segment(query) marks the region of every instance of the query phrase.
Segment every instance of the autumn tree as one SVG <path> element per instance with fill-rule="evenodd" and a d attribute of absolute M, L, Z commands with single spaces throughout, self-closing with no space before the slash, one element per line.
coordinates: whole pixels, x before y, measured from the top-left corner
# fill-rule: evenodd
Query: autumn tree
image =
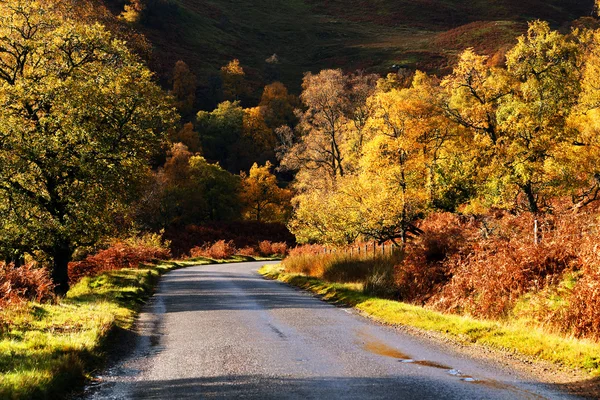
<path fill-rule="evenodd" d="M 445 108 L 449 118 L 464 127 L 473 131 L 474 135 L 479 135 L 481 141 L 489 141 L 492 145 L 497 142 L 501 133 L 498 130 L 497 113 L 501 100 L 510 94 L 513 90 L 508 72 L 499 68 L 492 68 L 488 66 L 488 56 L 477 55 L 471 48 L 461 54 L 458 64 L 451 74 L 443 80 L 442 85 L 448 92 Z"/>
<path fill-rule="evenodd" d="M 113 217 L 133 197 L 136 178 L 146 173 L 148 158 L 163 141 L 165 128 L 175 119 L 172 110 L 165 102 L 166 96 L 152 80 L 152 74 L 127 49 L 123 43 L 115 40 L 99 25 L 86 25 L 70 19 L 67 12 L 61 11 L 61 2 L 12 0 L 0 2 L 0 167 L 0 243 L 9 243 L 13 251 L 32 254 L 43 251 L 52 261 L 52 276 L 59 294 L 68 290 L 68 264 L 76 247 L 91 244 L 113 227 Z"/>
<path fill-rule="evenodd" d="M 286 147 L 281 163 L 283 168 L 295 170 L 301 169 L 315 171 L 315 174 L 326 175 L 333 181 L 345 175 L 347 167 L 351 166 L 352 152 L 360 152 L 360 148 L 356 146 L 356 137 L 361 135 L 368 112 L 364 101 L 374 89 L 376 81 L 372 76 L 362 75 L 344 75 L 341 70 L 324 70 L 317 74 L 307 73 L 304 78 L 301 99 L 306 109 L 300 116 L 300 120 L 297 127 L 298 137 L 296 141 L 282 140 Z"/>
<path fill-rule="evenodd" d="M 193 123 L 189 122 L 190 123 L 185 123 L 181 129 L 174 131 L 170 138 L 172 143 L 181 143 L 185 145 L 190 152 L 195 153 L 201 153 L 202 150 L 199 133 L 195 131 Z"/>
<path fill-rule="evenodd" d="M 260 109 L 263 114 L 264 120 L 267 126 L 274 130 L 282 126 L 295 126 L 297 122 L 297 118 L 295 114 L 295 109 L 299 107 L 299 100 L 288 92 L 288 90 L 284 84 L 280 82 L 275 82 L 265 86 L 263 91 L 259 105 Z"/>
<path fill-rule="evenodd" d="M 285 222 L 289 216 L 290 208 L 291 193 L 289 190 L 280 188 L 277 183 L 277 179 L 271 171 L 272 167 L 271 163 L 267 162 L 264 166 L 259 166 L 255 163 L 250 170 L 249 174 L 242 173 L 242 179 L 240 197 L 244 210 L 244 215 L 246 219 L 268 222 Z"/>
<path fill-rule="evenodd" d="M 349 100 L 346 89 L 347 79 L 340 70 L 325 70 L 317 74 L 307 73 L 304 78 L 301 98 L 306 108 L 301 117 L 299 128 L 302 133 L 299 141 L 288 152 L 282 161 L 282 165 L 291 169 L 297 169 L 301 168 L 318 170 L 334 179 L 344 175 L 344 156 L 342 152 L 342 146 L 345 139 L 344 131 L 348 121 L 346 117 L 349 104 Z"/>
<path fill-rule="evenodd" d="M 488 66 L 487 57 L 477 55 L 471 50 L 465 51 L 453 73 L 442 82 L 448 93 L 446 109 L 449 118 L 464 128 L 473 146 L 463 153 L 478 165 L 475 176 L 478 182 L 480 198 L 488 205 L 513 208 L 523 208 L 535 213 L 543 210 L 548 204 L 547 200 L 560 190 L 561 180 L 556 173 L 552 171 L 554 162 L 573 141 L 572 130 L 568 129 L 567 120 L 580 92 L 580 48 L 575 35 L 563 35 L 550 29 L 547 23 L 537 21 L 530 24 L 528 33 L 518 39 L 518 43 L 507 53 L 507 69 Z"/>
<path fill-rule="evenodd" d="M 173 87 L 171 93 L 176 101 L 175 105 L 184 117 L 192 112 L 196 97 L 197 81 L 196 76 L 191 71 L 186 63 L 180 60 L 174 66 L 172 80 Z"/>
<path fill-rule="evenodd" d="M 165 165 L 159 171 L 155 177 L 154 187 L 150 186 L 149 190 L 140 210 L 143 222 L 152 221 L 148 228 L 156 229 L 193 224 L 199 224 L 211 221 L 230 221 L 239 217 L 239 203 L 238 199 L 239 183 L 239 178 L 227 172 L 217 165 L 208 163 L 203 157 L 192 153 L 182 143 L 176 143 L 172 147 Z"/>
<path fill-rule="evenodd" d="M 508 72 L 516 82 L 515 88 L 510 95 L 504 98 L 498 110 L 498 122 L 505 137 L 496 148 L 497 181 L 502 183 L 507 195 L 512 196 L 515 188 L 523 197 L 523 202 L 528 210 L 535 213 L 540 211 L 544 208 L 547 198 L 552 195 L 555 183 L 552 174 L 547 170 L 548 162 L 553 159 L 564 143 L 573 143 L 572 131 L 566 127 L 567 118 L 576 102 L 580 91 L 579 45 L 572 38 L 551 30 L 546 22 L 533 22 L 530 26 L 527 34 L 519 38 L 517 45 L 507 53 L 507 66 Z"/>
<path fill-rule="evenodd" d="M 598 132 L 600 128 L 600 31 L 581 34 L 582 41 L 584 66 L 582 71 L 581 90 L 577 103 L 568 118 L 568 128 L 573 130 L 573 141 L 564 143 L 557 155 L 552 161 L 551 166 L 556 178 L 563 183 L 563 193 L 571 197 L 574 207 L 578 209 L 591 203 L 600 200 L 600 142 L 598 136 Z"/>
<path fill-rule="evenodd" d="M 269 161 L 274 161 L 275 157 L 274 150 L 277 144 L 277 139 L 273 129 L 268 126 L 265 120 L 263 110 L 261 107 L 244 108 L 243 127 L 242 137 L 237 147 L 240 155 L 240 164 L 241 170 L 248 171 L 253 162 L 265 163 Z"/>
<path fill-rule="evenodd" d="M 357 212 L 361 215 L 359 231 L 363 235 L 382 241 L 388 240 L 405 242 L 409 227 L 435 199 L 435 176 L 437 164 L 442 154 L 443 148 L 451 133 L 443 120 L 441 112 L 436 106 L 436 83 L 424 74 L 416 73 L 412 88 L 377 93 L 369 99 L 373 112 L 368 122 L 374 134 L 365 146 L 364 155 L 360 158 L 359 172 L 355 181 L 343 188 L 355 201 Z"/>
<path fill-rule="evenodd" d="M 124 5 L 124 10 L 119 17 L 125 21 L 132 23 L 136 23 L 140 22 L 145 6 L 142 0 L 129 0 L 129 4 Z"/>
<path fill-rule="evenodd" d="M 248 88 L 245 73 L 238 59 L 235 59 L 230 62 L 221 68 L 220 73 L 222 84 L 223 99 L 231 101 L 240 101 L 247 94 Z"/>

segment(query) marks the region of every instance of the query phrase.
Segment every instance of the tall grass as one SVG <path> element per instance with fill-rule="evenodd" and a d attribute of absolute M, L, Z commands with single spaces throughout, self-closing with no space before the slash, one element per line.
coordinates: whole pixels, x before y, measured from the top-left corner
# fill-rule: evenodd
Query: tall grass
<path fill-rule="evenodd" d="M 283 262 L 286 271 L 292 273 L 298 273 L 326 280 L 331 282 L 348 283 L 361 283 L 365 291 L 371 293 L 376 293 L 388 296 L 393 296 L 396 289 L 393 285 L 394 267 L 401 260 L 402 256 L 399 252 L 392 255 L 351 255 L 347 253 L 327 253 L 317 252 L 315 248 L 292 250 L 289 256 Z"/>

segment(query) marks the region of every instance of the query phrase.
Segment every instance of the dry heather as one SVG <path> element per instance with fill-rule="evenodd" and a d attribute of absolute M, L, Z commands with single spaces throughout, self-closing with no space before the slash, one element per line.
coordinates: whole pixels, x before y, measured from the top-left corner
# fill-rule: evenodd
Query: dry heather
<path fill-rule="evenodd" d="M 486 216 L 468 217 L 444 213 L 433 213 L 419 225 L 426 232 L 415 241 L 408 244 L 402 257 L 384 259 L 344 254 L 323 254 L 323 249 L 316 246 L 305 246 L 291 250 L 283 264 L 288 272 L 300 273 L 334 282 L 362 282 L 367 291 L 446 312 L 490 319 L 505 319 L 524 315 L 545 325 L 575 336 L 600 339 L 600 245 L 597 226 L 597 213 L 557 213 L 538 220 L 538 244 L 534 240 L 534 216 L 530 214 L 513 215 L 497 212 Z M 565 286 L 567 280 L 574 281 Z"/>
<path fill-rule="evenodd" d="M 45 268 L 41 268 L 37 267 L 31 263 L 16 268 L 14 264 L 0 263 L 0 308 L 10 305 L 14 305 L 26 301 L 35 301 L 40 302 L 53 299 L 53 285 L 48 272 Z"/>
<path fill-rule="evenodd" d="M 208 243 L 202 246 L 195 247 L 191 249 L 190 253 L 191 257 L 203 257 L 215 259 L 226 259 L 230 258 L 235 255 L 237 250 L 233 242 L 234 241 L 230 241 L 222 240 L 212 243 Z"/>
<path fill-rule="evenodd" d="M 107 248 L 87 257 L 81 261 L 69 263 L 69 277 L 71 284 L 75 283 L 85 276 L 95 276 L 103 272 L 125 268 L 136 268 L 142 263 L 149 262 L 153 260 L 169 258 L 171 254 L 167 243 L 163 243 L 160 235 L 147 235 L 139 238 L 135 238 L 127 240 L 119 240 L 115 241 Z"/>

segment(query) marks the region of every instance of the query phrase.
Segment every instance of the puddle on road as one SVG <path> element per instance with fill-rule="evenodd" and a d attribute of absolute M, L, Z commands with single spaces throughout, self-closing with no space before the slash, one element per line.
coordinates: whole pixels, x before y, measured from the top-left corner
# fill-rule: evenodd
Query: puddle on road
<path fill-rule="evenodd" d="M 363 348 L 371 353 L 383 356 L 405 360 L 410 359 L 410 356 L 404 353 L 381 342 L 368 337 L 364 334 L 358 335 L 364 340 L 363 344 Z"/>
<path fill-rule="evenodd" d="M 443 364 L 431 361 L 423 360 L 415 361 L 417 360 L 407 359 L 403 359 L 405 360 L 400 360 L 400 362 L 405 363 L 407 363 L 419 365 L 433 368 L 449 370 L 452 368 L 448 366 Z"/>
<path fill-rule="evenodd" d="M 360 333 L 359 335 L 363 340 L 363 348 L 368 351 L 374 354 L 385 356 L 398 359 L 403 363 L 407 363 L 429 367 L 441 369 L 451 370 L 452 368 L 446 365 L 437 362 L 425 360 L 414 360 L 408 355 L 395 348 L 389 346 L 382 342 L 375 339 L 364 333 Z"/>
<path fill-rule="evenodd" d="M 415 360 L 408 355 L 399 350 L 388 345 L 374 338 L 366 332 L 359 332 L 358 335 L 361 340 L 360 344 L 362 344 L 363 348 L 371 353 L 392 358 L 396 358 L 400 363 L 412 364 L 434 368 L 446 370 L 448 374 L 457 377 L 460 381 L 485 387 L 489 389 L 501 390 L 517 394 L 522 398 L 527 399 L 544 399 L 544 397 L 518 387 L 493 380 L 482 380 L 475 378 L 449 366 L 434 361 L 422 360 Z"/>

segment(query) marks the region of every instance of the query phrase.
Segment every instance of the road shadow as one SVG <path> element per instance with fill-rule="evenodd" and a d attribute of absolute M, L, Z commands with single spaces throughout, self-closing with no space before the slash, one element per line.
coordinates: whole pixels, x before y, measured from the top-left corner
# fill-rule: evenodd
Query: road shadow
<path fill-rule="evenodd" d="M 240 310 L 289 309 L 297 308 L 310 309 L 319 309 L 332 307 L 303 292 L 295 290 L 286 285 L 276 282 L 264 280 L 261 276 L 242 275 L 231 273 L 222 273 L 195 271 L 189 273 L 169 276 L 164 279 L 161 291 L 157 294 L 164 303 L 166 313 L 203 311 Z"/>
<path fill-rule="evenodd" d="M 600 399 L 600 377 L 592 378 L 575 382 L 562 384 L 553 384 L 547 385 L 557 390 L 573 394 L 574 395 L 589 399 Z"/>
<path fill-rule="evenodd" d="M 256 376 L 224 376 L 144 382 L 137 382 L 130 398 L 137 400 L 222 398 L 227 399 L 401 399 L 491 399 L 537 399 L 544 398 L 532 392 L 516 389 L 514 391 L 490 387 L 459 381 L 450 381 L 433 377 L 415 376 L 391 377 L 331 377 L 291 378 Z"/>

